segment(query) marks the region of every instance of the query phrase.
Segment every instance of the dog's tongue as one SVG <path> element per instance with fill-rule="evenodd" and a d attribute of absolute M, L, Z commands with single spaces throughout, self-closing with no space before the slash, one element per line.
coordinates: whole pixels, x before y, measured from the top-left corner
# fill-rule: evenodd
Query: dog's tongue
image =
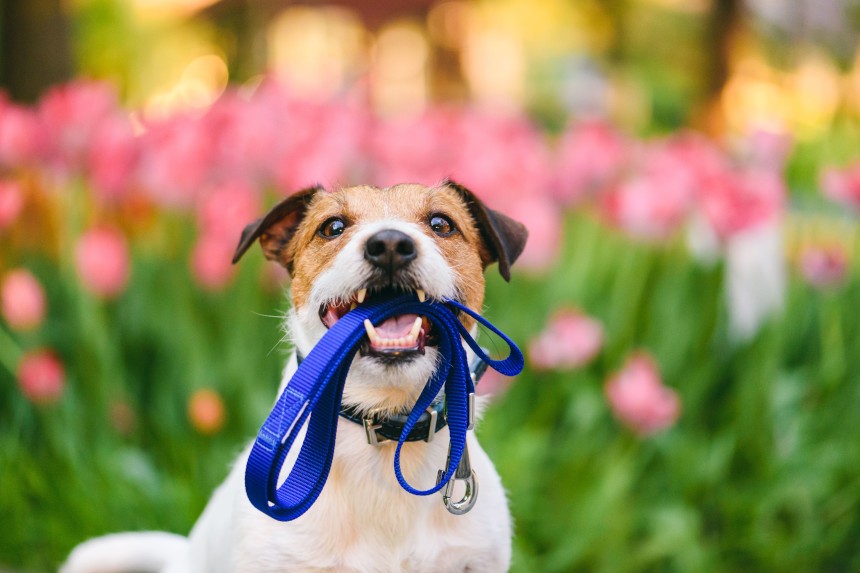
<path fill-rule="evenodd" d="M 404 337 L 408 335 L 414 324 L 418 315 L 414 314 L 404 314 L 389 318 L 375 327 L 376 332 L 381 338 L 390 339 L 394 339 Z"/>

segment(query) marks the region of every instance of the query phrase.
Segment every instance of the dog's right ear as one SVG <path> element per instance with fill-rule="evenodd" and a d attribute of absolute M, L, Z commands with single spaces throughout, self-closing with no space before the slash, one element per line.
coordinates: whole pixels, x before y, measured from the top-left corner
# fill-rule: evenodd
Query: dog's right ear
<path fill-rule="evenodd" d="M 232 261 L 235 265 L 258 237 L 266 258 L 284 264 L 291 273 L 291 261 L 283 260 L 284 249 L 293 237 L 308 208 L 309 204 L 316 193 L 323 191 L 323 187 L 319 185 L 305 189 L 291 195 L 276 205 L 265 215 L 246 226 L 242 233 Z"/>
<path fill-rule="evenodd" d="M 523 224 L 497 211 L 487 208 L 484 204 L 471 190 L 447 178 L 443 184 L 457 192 L 465 203 L 475 221 L 489 251 L 490 257 L 484 262 L 485 268 L 489 263 L 498 262 L 499 272 L 506 281 L 511 281 L 510 267 L 524 250 L 528 235 L 528 230 Z"/>

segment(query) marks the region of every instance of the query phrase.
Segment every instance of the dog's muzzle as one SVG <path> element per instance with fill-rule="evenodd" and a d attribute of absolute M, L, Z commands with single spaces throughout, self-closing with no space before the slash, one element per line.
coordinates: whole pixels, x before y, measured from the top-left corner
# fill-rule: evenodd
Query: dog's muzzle
<path fill-rule="evenodd" d="M 332 301 L 320 307 L 320 319 L 329 329 L 349 311 L 374 299 L 414 293 L 422 303 L 425 299 L 425 293 L 411 276 L 410 265 L 420 256 L 415 240 L 406 233 L 395 229 L 382 229 L 365 240 L 363 257 L 371 266 L 373 272 L 365 287 L 358 290 L 347 300 Z M 367 338 L 359 350 L 362 356 L 368 355 L 390 362 L 409 360 L 425 354 L 425 346 L 436 344 L 432 324 L 427 317 L 415 314 L 405 314 L 390 317 L 382 323 L 375 325 L 365 322 Z"/>

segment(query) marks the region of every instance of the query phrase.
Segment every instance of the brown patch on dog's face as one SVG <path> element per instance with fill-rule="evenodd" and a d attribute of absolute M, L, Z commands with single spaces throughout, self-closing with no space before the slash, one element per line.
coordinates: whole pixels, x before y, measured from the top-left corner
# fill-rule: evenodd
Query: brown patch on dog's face
<path fill-rule="evenodd" d="M 483 303 L 484 287 L 483 269 L 490 256 L 472 217 L 463 200 L 455 191 L 447 187 L 430 188 L 420 185 L 405 184 L 383 189 L 366 186 L 352 187 L 332 192 L 321 192 L 316 194 L 308 207 L 304 218 L 281 257 L 292 262 L 293 274 L 292 291 L 293 303 L 298 308 L 304 307 L 317 278 L 329 268 L 338 254 L 365 225 L 379 221 L 396 220 L 412 223 L 436 244 L 450 267 L 456 269 L 457 285 L 461 302 L 473 309 L 480 309 Z M 444 216 L 454 224 L 455 231 L 448 236 L 438 236 L 431 227 L 431 218 L 437 215 Z M 342 234 L 331 238 L 320 235 L 321 228 L 332 219 L 342 220 L 344 225 Z"/>
<path fill-rule="evenodd" d="M 237 246 L 234 263 L 258 238 L 267 258 L 277 261 L 290 271 L 293 307 L 286 316 L 293 342 L 300 353 L 307 355 L 331 327 L 357 306 L 400 293 L 413 293 L 419 300 L 455 300 L 479 312 L 483 305 L 485 284 L 483 272 L 487 266 L 498 261 L 502 277 L 509 278 L 510 266 L 523 250 L 527 234 L 523 225 L 485 206 L 470 190 L 448 181 L 434 188 L 410 183 L 383 189 L 366 186 L 350 187 L 331 192 L 318 188 L 307 189 L 284 199 L 262 217 L 246 227 Z M 419 314 L 405 313 L 366 327 L 367 333 L 351 366 L 350 381 L 344 389 L 344 402 L 398 411 L 413 403 L 437 366 L 439 340 L 431 320 Z M 463 325 L 470 329 L 475 323 L 472 318 L 462 314 Z"/>
<path fill-rule="evenodd" d="M 451 268 L 457 271 L 457 285 L 460 292 L 460 301 L 468 307 L 480 311 L 483 304 L 485 288 L 484 269 L 484 260 L 488 259 L 489 255 L 473 219 L 461 198 L 448 187 L 430 189 L 425 209 L 420 220 L 423 232 L 434 240 Z M 431 217 L 441 214 L 452 222 L 456 230 L 450 236 L 438 236 L 430 226 Z M 470 318 L 467 327 L 474 323 Z"/>

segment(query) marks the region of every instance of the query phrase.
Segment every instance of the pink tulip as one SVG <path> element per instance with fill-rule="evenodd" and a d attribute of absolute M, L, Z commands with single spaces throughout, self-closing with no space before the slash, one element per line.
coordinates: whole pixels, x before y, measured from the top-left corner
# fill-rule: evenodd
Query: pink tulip
<path fill-rule="evenodd" d="M 699 191 L 699 204 L 706 219 L 720 238 L 725 240 L 736 234 L 775 220 L 782 213 L 786 192 L 786 186 L 780 175 L 768 170 L 747 170 L 743 171 L 725 170 L 705 179 Z"/>
<path fill-rule="evenodd" d="M 18 382 L 24 396 L 34 403 L 40 405 L 45 405 L 56 403 L 63 394 L 65 383 L 65 376 L 63 366 L 59 359 L 51 351 L 43 350 L 35 350 L 25 354 L 18 367 Z"/>
<path fill-rule="evenodd" d="M 124 194 L 132 185 L 140 150 L 140 141 L 134 134 L 129 120 L 124 115 L 105 118 L 93 132 L 88 151 L 87 162 L 87 173 L 95 191 L 102 199 L 114 199 Z"/>
<path fill-rule="evenodd" d="M 601 323 L 577 310 L 569 309 L 561 309 L 554 314 L 544 330 L 529 345 L 529 358 L 534 368 L 539 370 L 560 369 L 574 369 L 585 365 L 595 358 L 602 348 L 604 333 Z"/>
<path fill-rule="evenodd" d="M 545 140 L 532 123 L 523 115 L 505 115 L 464 109 L 459 116 L 457 129 L 452 133 L 442 133 L 439 144 L 451 152 L 449 170 L 445 173 L 469 188 L 490 204 L 503 208 L 508 205 L 534 199 L 547 198 L 552 182 L 553 173 L 551 159 Z"/>
<path fill-rule="evenodd" d="M 497 207 L 537 199 L 547 198 L 553 175 L 551 159 L 544 139 L 538 130 L 523 116 L 491 113 L 472 109 L 436 108 L 417 118 L 401 118 L 379 122 L 370 134 L 372 174 L 370 178 L 375 184 L 388 185 L 405 181 L 434 184 L 449 177 L 469 188 L 484 200 Z"/>
<path fill-rule="evenodd" d="M 21 331 L 33 330 L 39 326 L 44 319 L 46 308 L 46 299 L 43 287 L 39 282 L 29 271 L 22 269 L 15 269 L 6 274 L 0 288 L 0 308 L 5 319 L 11 328 Z"/>
<path fill-rule="evenodd" d="M 745 158 L 747 163 L 758 168 L 763 168 L 778 173 L 782 171 L 791 152 L 793 144 L 792 136 L 787 132 L 761 129 L 757 129 L 746 135 L 740 143 L 741 151 Z"/>
<path fill-rule="evenodd" d="M 177 116 L 150 126 L 148 130 L 142 137 L 142 152 L 137 167 L 137 177 L 150 195 L 162 206 L 185 208 L 191 206 L 213 171 L 213 150 L 215 143 L 207 132 L 201 128 L 201 123 L 192 117 Z"/>
<path fill-rule="evenodd" d="M 47 132 L 47 139 L 49 143 L 49 155 L 57 167 L 64 171 L 83 168 L 95 133 L 103 122 L 120 112 L 115 90 L 109 83 L 82 80 L 78 81 L 55 87 L 46 92 L 39 103 L 39 114 Z"/>
<path fill-rule="evenodd" d="M 674 185 L 688 188 L 688 192 L 692 194 L 703 180 L 721 173 L 731 167 L 729 159 L 721 149 L 704 136 L 695 132 L 684 131 L 665 139 L 647 145 L 639 159 L 643 169 L 659 173 Z"/>
<path fill-rule="evenodd" d="M 124 237 L 117 229 L 101 227 L 91 229 L 84 233 L 78 241 L 75 252 L 77 271 L 80 279 L 85 289 L 97 296 L 105 298 L 113 298 L 119 295 L 124 289 L 128 281 L 130 269 L 128 247 Z"/>
<path fill-rule="evenodd" d="M 802 275 L 809 284 L 820 289 L 827 289 L 839 286 L 844 283 L 847 277 L 849 268 L 849 261 L 847 253 L 843 247 L 835 245 L 811 247 L 804 250 L 801 255 L 799 264 Z"/>
<path fill-rule="evenodd" d="M 211 435 L 217 433 L 224 425 L 226 418 L 226 409 L 222 398 L 217 392 L 211 389 L 201 389 L 194 392 L 189 400 L 188 409 L 188 416 L 192 426 L 196 430 L 200 433 L 206 435 Z"/>
<path fill-rule="evenodd" d="M 207 116 L 206 125 L 214 146 L 217 159 L 215 181 L 244 180 L 255 186 L 260 180 L 270 182 L 286 193 L 316 183 L 334 185 L 349 176 L 364 142 L 368 120 L 366 108 L 352 106 L 340 98 L 330 101 L 298 99 L 276 81 L 265 80 L 248 100 L 229 95 L 220 99 Z"/>
<path fill-rule="evenodd" d="M 650 435 L 671 427 L 679 417 L 681 406 L 676 392 L 662 384 L 657 366 L 652 358 L 643 352 L 633 355 L 619 372 L 606 383 L 605 390 L 609 403 L 616 417 L 638 434 L 642 436 Z"/>
<path fill-rule="evenodd" d="M 558 199 L 567 204 L 576 203 L 589 194 L 600 190 L 620 174 L 630 158 L 632 147 L 631 143 L 607 124 L 595 121 L 571 124 L 560 140 L 557 155 L 557 179 L 555 192 Z"/>
<path fill-rule="evenodd" d="M 720 151 L 701 136 L 692 133 L 681 134 L 640 147 L 635 157 L 631 154 L 629 165 L 633 170 L 604 192 L 601 203 L 606 217 L 615 225 L 634 237 L 652 241 L 667 239 L 685 223 L 693 205 L 695 194 L 702 186 L 704 181 L 728 168 L 728 163 Z"/>
<path fill-rule="evenodd" d="M 225 287 L 234 274 L 234 268 L 231 262 L 236 241 L 234 237 L 227 237 L 213 232 L 202 236 L 193 248 L 191 255 L 191 269 L 198 284 L 207 290 L 216 291 Z"/>
<path fill-rule="evenodd" d="M 292 108 L 295 114 L 291 116 L 288 131 L 290 136 L 285 143 L 277 162 L 272 168 L 275 183 L 278 188 L 290 191 L 317 183 L 332 185 L 346 177 L 362 146 L 366 121 L 363 114 L 338 102 L 326 102 L 319 104 L 303 103 Z"/>
<path fill-rule="evenodd" d="M 386 186 L 405 181 L 433 184 L 452 174 L 450 170 L 453 156 L 456 152 L 456 138 L 453 133 L 458 123 L 458 117 L 454 111 L 446 108 L 435 108 L 418 117 L 399 117 L 377 121 L 369 135 L 370 143 L 371 165 L 374 171 L 370 178 L 376 184 Z M 446 132 L 450 134 L 451 145 L 445 145 Z"/>
<path fill-rule="evenodd" d="M 665 176 L 671 177 L 670 173 L 646 172 L 634 178 L 622 182 L 606 194 L 603 203 L 607 216 L 612 222 L 631 236 L 647 240 L 655 240 L 666 239 L 678 229 L 685 219 L 690 203 L 690 189 L 682 184 L 675 184 Z"/>
<path fill-rule="evenodd" d="M 844 169 L 832 168 L 827 168 L 823 173 L 821 179 L 821 186 L 824 195 L 831 200 L 846 206 L 854 208 L 855 210 L 860 209 L 860 162 Z"/>
<path fill-rule="evenodd" d="M 523 198 L 519 201 L 506 203 L 499 207 L 505 212 L 514 213 L 516 218 L 527 227 L 529 234 L 525 249 L 516 263 L 519 268 L 534 271 L 542 271 L 550 268 L 557 258 L 561 247 L 563 227 L 563 215 L 557 206 L 553 204 L 549 198 L 538 196 L 529 198 Z"/>
<path fill-rule="evenodd" d="M 205 235 L 223 235 L 227 241 L 233 240 L 237 242 L 243 228 L 255 219 L 261 210 L 260 199 L 257 193 L 245 183 L 234 182 L 218 186 L 210 191 L 203 197 L 198 206 L 197 218 L 199 226 Z"/>
<path fill-rule="evenodd" d="M 253 102 L 241 97 L 235 92 L 229 90 L 211 106 L 199 125 L 199 129 L 205 130 L 211 139 L 213 156 L 212 163 L 215 179 L 231 181 L 245 180 L 258 184 L 270 177 L 269 166 L 275 162 L 273 156 L 278 155 L 286 131 L 284 115 L 268 106 L 269 102 L 255 96 Z"/>
<path fill-rule="evenodd" d="M 18 182 L 9 180 L 0 180 L 0 230 L 10 227 L 16 221 L 24 207 L 25 199 L 24 193 L 21 186 Z"/>
<path fill-rule="evenodd" d="M 35 113 L 31 110 L 0 100 L 0 167 L 15 168 L 25 165 L 35 159 L 42 148 L 44 141 L 42 127 Z"/>

